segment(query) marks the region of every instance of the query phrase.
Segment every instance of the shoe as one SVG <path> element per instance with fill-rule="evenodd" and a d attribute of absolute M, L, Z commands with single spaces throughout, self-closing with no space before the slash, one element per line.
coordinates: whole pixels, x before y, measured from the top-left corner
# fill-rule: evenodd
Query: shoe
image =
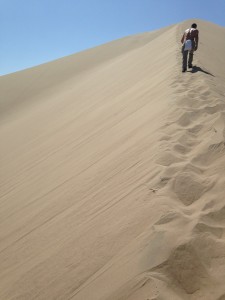
<path fill-rule="evenodd" d="M 182 72 L 186 72 L 187 70 L 188 69 L 184 68 L 183 67 Z"/>
<path fill-rule="evenodd" d="M 191 64 L 187 66 L 189 67 L 187 68 L 193 68 L 192 64 Z"/>

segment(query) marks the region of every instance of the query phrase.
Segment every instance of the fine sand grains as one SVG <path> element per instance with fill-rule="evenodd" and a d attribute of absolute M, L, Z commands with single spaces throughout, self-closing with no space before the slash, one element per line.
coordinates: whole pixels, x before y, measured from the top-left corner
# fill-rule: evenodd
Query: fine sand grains
<path fill-rule="evenodd" d="M 167 191 L 171 198 L 176 199 L 182 203 L 184 207 L 179 205 L 177 209 L 161 219 L 156 225 L 167 224 L 167 230 L 173 229 L 171 223 L 177 219 L 179 210 L 186 213 L 189 221 L 182 229 L 184 234 L 184 241 L 180 240 L 179 246 L 175 247 L 166 261 L 151 270 L 165 275 L 169 284 L 165 289 L 168 296 L 170 290 L 175 290 L 181 299 L 224 299 L 223 279 L 225 281 L 225 253 L 224 228 L 225 213 L 224 209 L 225 165 L 224 147 L 225 143 L 225 105 L 224 88 L 215 89 L 217 77 L 208 72 L 195 73 L 195 69 L 190 73 L 179 75 L 172 84 L 176 95 L 172 111 L 168 118 L 168 123 L 163 128 L 164 137 L 163 146 L 167 153 L 163 159 L 156 161 L 166 167 L 163 172 L 162 178 L 167 178 Z M 175 299 L 167 296 L 158 299 Z M 199 66 L 199 61 L 195 57 L 195 63 Z"/>
<path fill-rule="evenodd" d="M 1 151 L 0 228 L 0 299 L 9 300 L 54 300 L 225 300 L 225 294 L 225 130 L 225 66 L 224 55 L 225 47 L 225 28 L 197 19 L 200 36 L 199 49 L 194 58 L 195 67 L 192 71 L 181 74 L 180 38 L 184 30 L 189 27 L 193 20 L 186 22 L 149 33 L 129 37 L 47 64 L 0 78 L 0 92 L 1 116 L 0 125 Z"/>

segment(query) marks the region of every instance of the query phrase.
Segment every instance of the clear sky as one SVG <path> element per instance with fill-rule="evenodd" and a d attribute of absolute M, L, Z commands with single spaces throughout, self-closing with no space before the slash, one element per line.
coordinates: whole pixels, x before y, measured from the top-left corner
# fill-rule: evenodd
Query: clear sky
<path fill-rule="evenodd" d="M 10 73 L 59 58 L 65 56 L 129 35 L 150 31 L 157 29 L 189 19 L 197 18 L 213 22 L 225 27 L 225 0 L 123 0 L 0 0 L 0 75 Z"/>

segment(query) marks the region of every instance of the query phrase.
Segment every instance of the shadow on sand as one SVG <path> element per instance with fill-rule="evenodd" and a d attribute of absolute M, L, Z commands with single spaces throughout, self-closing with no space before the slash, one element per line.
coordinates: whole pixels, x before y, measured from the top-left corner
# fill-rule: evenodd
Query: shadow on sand
<path fill-rule="evenodd" d="M 208 72 L 197 66 L 193 66 L 191 73 L 192 72 L 193 73 L 202 72 L 208 75 L 215 77 L 212 73 Z"/>

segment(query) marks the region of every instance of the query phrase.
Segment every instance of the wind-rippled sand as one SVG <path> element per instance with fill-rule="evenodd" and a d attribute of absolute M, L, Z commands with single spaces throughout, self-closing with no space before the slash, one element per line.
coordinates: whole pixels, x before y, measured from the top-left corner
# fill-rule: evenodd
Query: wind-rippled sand
<path fill-rule="evenodd" d="M 43 65 L 5 76 L 0 77 L 0 137 L 1 141 L 0 160 L 1 171 L 0 200 L 0 300 L 62 299 L 85 300 L 179 300 L 184 299 L 225 300 L 225 87 L 225 28 L 201 20 L 197 21 L 200 32 L 199 48 L 194 57 L 195 67 L 192 72 L 181 73 L 180 39 L 183 31 L 191 25 L 192 20 L 156 31 L 128 37 Z"/>

